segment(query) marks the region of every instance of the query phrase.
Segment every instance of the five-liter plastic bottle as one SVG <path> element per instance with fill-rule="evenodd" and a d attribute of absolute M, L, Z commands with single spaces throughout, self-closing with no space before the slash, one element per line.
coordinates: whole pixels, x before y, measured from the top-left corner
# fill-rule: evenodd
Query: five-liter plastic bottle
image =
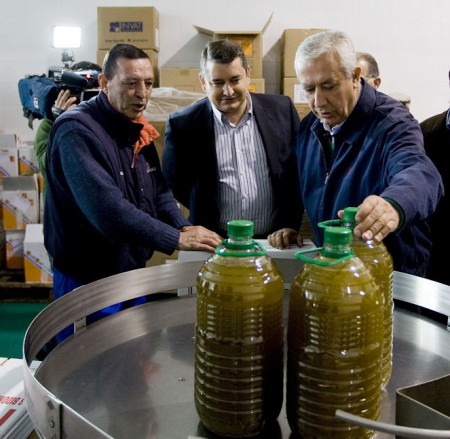
<path fill-rule="evenodd" d="M 341 227 L 325 228 L 324 246 L 315 258 L 311 259 L 300 251 L 295 255 L 306 262 L 291 285 L 288 328 L 287 396 L 286 402 L 288 422 L 293 432 L 304 438 L 328 438 L 332 439 L 355 438 L 369 438 L 374 434 L 369 430 L 343 422 L 335 417 L 335 411 L 339 409 L 374 420 L 379 416 L 381 397 L 381 361 L 383 338 L 383 299 L 379 288 L 369 270 L 351 250 L 352 230 Z"/>
<path fill-rule="evenodd" d="M 391 256 L 383 242 L 378 242 L 374 240 L 365 240 L 354 237 L 352 243 L 352 247 L 355 253 L 365 264 L 371 272 L 379 286 L 383 296 L 384 302 L 384 318 L 383 320 L 384 334 L 382 360 L 382 389 L 386 387 L 390 379 L 392 372 L 393 334 L 393 310 L 394 306 L 393 299 L 393 261 Z M 356 224 L 355 216 L 358 210 L 358 207 L 349 207 L 344 209 L 344 214 L 343 218 L 344 226 L 349 227 L 353 230 Z"/>
<path fill-rule="evenodd" d="M 195 402 L 197 411 L 204 427 L 221 436 L 243 438 L 259 435 L 266 422 L 275 421 L 280 412 L 283 398 L 283 346 L 284 342 L 283 309 L 283 299 L 284 281 L 274 262 L 266 254 L 265 249 L 253 240 L 254 227 L 251 221 L 235 220 L 228 223 L 227 232 L 229 237 L 218 246 L 214 255 L 207 260 L 197 276 L 197 316 L 195 338 Z"/>
<path fill-rule="evenodd" d="M 390 379 L 392 372 L 393 332 L 393 261 L 391 256 L 383 242 L 378 242 L 374 240 L 365 240 L 357 238 L 353 234 L 352 248 L 355 253 L 363 262 L 368 267 L 380 288 L 384 301 L 384 317 L 383 322 L 384 334 L 382 358 L 382 389 L 386 387 Z M 320 223 L 321 228 L 330 225 L 338 225 L 350 228 L 352 232 L 357 223 L 355 219 L 358 207 L 346 207 L 342 220 L 333 220 Z"/>

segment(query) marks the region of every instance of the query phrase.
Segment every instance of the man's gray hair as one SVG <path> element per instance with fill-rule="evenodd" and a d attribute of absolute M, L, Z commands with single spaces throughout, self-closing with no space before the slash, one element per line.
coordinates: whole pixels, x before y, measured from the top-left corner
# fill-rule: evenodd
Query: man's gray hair
<path fill-rule="evenodd" d="M 325 31 L 313 35 L 305 39 L 300 45 L 297 50 L 294 64 L 297 76 L 302 69 L 307 63 L 312 61 L 324 54 L 330 52 L 336 54 L 341 67 L 342 72 L 349 78 L 353 76 L 357 63 L 356 53 L 352 42 L 348 35 L 341 31 Z"/>

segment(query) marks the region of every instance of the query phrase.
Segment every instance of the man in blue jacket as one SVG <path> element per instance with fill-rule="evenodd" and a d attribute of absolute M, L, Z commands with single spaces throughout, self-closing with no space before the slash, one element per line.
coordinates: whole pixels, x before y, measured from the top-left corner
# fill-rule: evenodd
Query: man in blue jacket
<path fill-rule="evenodd" d="M 317 226 L 318 222 L 335 218 L 346 206 L 359 206 L 355 235 L 366 240 L 384 241 L 393 258 L 395 270 L 421 276 L 425 275 L 429 258 L 431 245 L 428 225 L 425 220 L 432 214 L 443 192 L 442 183 L 439 173 L 424 151 L 423 137 L 418 123 L 404 106 L 392 98 L 378 92 L 361 78 L 353 45 L 348 36 L 342 32 L 328 31 L 309 36 L 298 48 L 295 60 L 295 67 L 300 84 L 305 93 L 312 111 L 302 122 L 300 126 L 296 151 L 301 193 L 300 200 L 292 200 L 304 207 L 312 225 L 316 244 L 321 246 L 323 239 L 323 230 Z M 283 248 L 294 242 L 301 244 L 301 237 L 296 229 L 285 228 L 276 232 L 269 237 L 269 242 L 277 247 Z"/>
<path fill-rule="evenodd" d="M 143 267 L 156 249 L 169 255 L 177 249 L 213 251 L 222 239 L 219 235 L 202 227 L 194 227 L 185 219 L 163 177 L 153 140 L 159 135 L 143 115 L 150 97 L 154 78 L 152 65 L 146 53 L 132 45 L 120 44 L 109 51 L 99 78 L 100 91 L 99 95 L 79 105 L 57 118 L 52 130 L 46 155 L 47 176 L 44 221 L 45 245 L 53 261 L 54 275 L 54 296 L 57 298 L 79 286 L 108 276 Z M 106 314 L 119 310 L 121 305 L 108 310 Z"/>

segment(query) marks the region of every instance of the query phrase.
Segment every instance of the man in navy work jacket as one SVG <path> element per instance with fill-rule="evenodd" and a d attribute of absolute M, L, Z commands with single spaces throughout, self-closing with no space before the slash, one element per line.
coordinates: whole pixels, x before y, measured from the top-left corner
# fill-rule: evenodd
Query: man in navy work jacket
<path fill-rule="evenodd" d="M 202 227 L 194 227 L 184 218 L 163 178 L 153 140 L 159 135 L 143 116 L 151 93 L 154 78 L 151 63 L 145 52 L 131 45 L 121 44 L 112 48 L 105 59 L 102 72 L 99 76 L 100 94 L 88 101 L 84 102 L 57 118 L 52 130 L 46 156 L 47 183 L 46 188 L 44 228 L 45 245 L 53 261 L 54 275 L 54 296 L 57 298 L 79 286 L 108 276 L 143 267 L 156 249 L 169 255 L 177 249 L 213 251 L 222 239 L 217 234 Z"/>
<path fill-rule="evenodd" d="M 253 221 L 255 226 L 255 237 L 265 237 L 282 226 L 298 227 L 300 223 L 300 212 L 292 201 L 298 197 L 298 184 L 293 153 L 299 122 L 299 117 L 289 97 L 284 96 L 249 93 L 250 71 L 246 58 L 240 46 L 230 40 L 217 40 L 208 44 L 202 52 L 200 64 L 200 80 L 207 97 L 169 116 L 166 126 L 163 156 L 163 172 L 177 200 L 189 209 L 191 222 L 215 231 L 225 237 L 228 220 L 245 219 Z"/>
<path fill-rule="evenodd" d="M 432 214 L 443 192 L 442 183 L 439 173 L 424 151 L 423 139 L 419 124 L 401 103 L 377 91 L 361 78 L 352 41 L 343 32 L 327 31 L 312 36 L 302 42 L 297 51 L 295 65 L 300 84 L 305 93 L 312 111 L 301 123 L 297 143 L 297 164 L 299 173 L 301 198 L 291 202 L 304 206 L 313 228 L 316 245 L 321 245 L 323 240 L 323 230 L 317 226 L 318 222 L 334 218 L 347 206 L 359 206 L 355 235 L 366 240 L 384 241 L 394 260 L 394 269 L 400 271 L 421 276 L 425 275 L 429 258 L 431 245 L 429 230 L 426 218 Z M 281 248 L 302 239 L 297 230 L 285 228 L 269 236 L 269 243 Z"/>

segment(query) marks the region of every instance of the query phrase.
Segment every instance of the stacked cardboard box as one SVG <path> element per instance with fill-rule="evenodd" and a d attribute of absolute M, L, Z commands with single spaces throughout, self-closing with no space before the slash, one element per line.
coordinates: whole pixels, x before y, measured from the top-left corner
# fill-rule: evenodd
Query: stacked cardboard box
<path fill-rule="evenodd" d="M 42 204 L 43 182 L 42 176 L 39 172 L 38 163 L 32 142 L 22 142 L 13 134 L 0 134 L 0 199 L 1 203 L 0 216 L 0 265 L 9 269 L 24 269 L 25 282 L 51 284 L 52 280 L 51 270 L 43 240 L 43 236 L 39 235 L 37 239 L 33 238 L 33 247 L 39 246 L 39 252 L 45 256 L 39 257 L 39 261 L 45 261 L 39 265 L 39 273 L 25 263 L 24 254 L 28 228 L 38 227 L 42 228 L 42 216 L 43 208 Z"/>
<path fill-rule="evenodd" d="M 160 87 L 171 87 L 183 91 L 203 93 L 203 90 L 199 78 L 199 68 L 187 67 L 161 67 L 160 74 Z"/>
<path fill-rule="evenodd" d="M 2 133 L 0 136 L 0 184 L 3 177 L 12 176 L 16 176 L 19 174 L 18 159 L 18 145 L 17 147 L 18 140 L 15 134 L 10 134 Z"/>
<path fill-rule="evenodd" d="M 154 69 L 155 79 L 154 87 L 159 86 L 159 72 L 158 63 L 159 41 L 159 13 L 155 7 L 130 7 L 97 7 L 98 38 L 97 63 L 101 65 L 108 50 L 115 45 L 120 43 L 131 44 L 144 50 L 150 58 Z"/>
<path fill-rule="evenodd" d="M 3 214 L 3 226 L 5 231 L 6 247 L 6 267 L 10 269 L 24 268 L 23 247 L 26 228 L 28 224 L 34 224 L 39 222 L 39 197 L 37 177 L 35 174 L 31 176 L 24 176 L 4 177 L 3 182 L 2 206 Z"/>
<path fill-rule="evenodd" d="M 282 93 L 291 98 L 301 118 L 305 117 L 310 111 L 305 95 L 298 82 L 294 66 L 295 54 L 300 43 L 308 37 L 316 33 L 323 31 L 325 29 L 286 29 L 283 33 L 281 41 L 282 67 L 281 65 L 282 77 Z"/>
<path fill-rule="evenodd" d="M 25 282 L 29 283 L 52 284 L 53 280 L 53 276 L 49 257 L 44 245 L 43 224 L 27 224 L 25 234 L 23 248 L 24 260 Z"/>
<path fill-rule="evenodd" d="M 160 82 L 161 87 L 172 87 L 182 91 L 187 91 L 203 93 L 203 90 L 199 78 L 200 69 L 191 67 L 161 67 Z M 265 92 L 265 83 L 264 78 L 255 78 L 251 76 L 250 83 L 248 88 L 250 92 L 263 93 Z"/>
<path fill-rule="evenodd" d="M 35 437 L 32 434 L 34 427 L 31 419 L 28 413 L 25 399 L 26 397 L 23 380 L 23 360 L 18 358 L 6 358 L 0 357 L 0 396 L 1 400 L 0 407 L 0 438 L 5 439 L 18 439 Z M 29 367 L 33 375 L 42 362 L 33 360 Z"/>
<path fill-rule="evenodd" d="M 251 81 L 250 80 L 249 91 L 260 93 L 265 93 L 265 82 L 263 76 L 263 61 L 262 38 L 264 32 L 270 22 L 270 17 L 262 30 L 241 30 L 243 31 L 214 29 L 198 26 L 194 26 L 200 34 L 205 35 L 211 40 L 224 39 L 229 39 L 239 44 L 242 48 L 247 58 L 249 64 Z M 178 67 L 168 67 L 161 67 L 161 87 L 173 87 L 181 90 L 188 91 L 203 92 L 198 76 L 199 74 L 199 68 L 187 67 L 182 66 Z"/>

